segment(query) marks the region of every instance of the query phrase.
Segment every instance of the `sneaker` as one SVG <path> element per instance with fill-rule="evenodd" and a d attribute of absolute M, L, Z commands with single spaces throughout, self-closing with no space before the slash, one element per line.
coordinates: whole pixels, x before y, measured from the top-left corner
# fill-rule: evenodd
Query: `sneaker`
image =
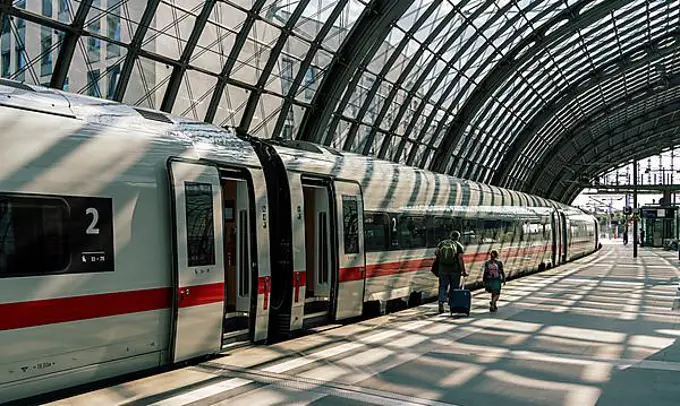
<path fill-rule="evenodd" d="M 438 311 L 439 313 L 443 313 L 444 311 L 443 303 L 440 302 L 438 307 Z"/>

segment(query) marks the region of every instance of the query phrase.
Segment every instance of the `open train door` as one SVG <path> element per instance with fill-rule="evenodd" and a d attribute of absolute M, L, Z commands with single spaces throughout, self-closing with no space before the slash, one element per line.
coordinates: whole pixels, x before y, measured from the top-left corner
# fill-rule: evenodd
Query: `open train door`
<path fill-rule="evenodd" d="M 568 248 L 570 244 L 570 225 L 568 220 L 564 212 L 559 211 L 560 221 L 561 236 L 562 246 L 561 255 L 562 257 L 561 262 L 566 264 L 568 256 Z"/>
<path fill-rule="evenodd" d="M 175 362 L 186 360 L 197 356 L 219 352 L 222 344 L 222 324 L 224 301 L 224 266 L 220 175 L 216 167 L 176 161 L 170 161 L 169 165 L 173 203 L 174 229 L 174 257 L 173 304 L 174 318 L 171 351 L 171 360 Z"/>
<path fill-rule="evenodd" d="M 553 210 L 551 214 L 552 236 L 552 260 L 553 266 L 559 266 L 562 262 L 561 257 L 562 248 L 561 227 L 561 223 L 559 218 L 559 214 L 557 210 Z"/>
<path fill-rule="evenodd" d="M 363 226 L 363 199 L 360 185 L 352 182 L 336 181 L 334 185 L 337 211 L 339 268 L 337 284 L 336 306 L 335 319 L 341 320 L 362 315 L 366 273 L 365 269 L 364 235 Z"/>

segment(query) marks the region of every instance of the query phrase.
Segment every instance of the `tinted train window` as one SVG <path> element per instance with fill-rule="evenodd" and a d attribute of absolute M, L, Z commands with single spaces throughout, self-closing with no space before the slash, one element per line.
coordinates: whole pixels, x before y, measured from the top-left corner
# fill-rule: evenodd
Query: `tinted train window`
<path fill-rule="evenodd" d="M 190 182 L 185 182 L 186 212 L 187 243 L 188 267 L 215 265 L 214 217 L 213 219 L 213 190 L 211 184 Z"/>
<path fill-rule="evenodd" d="M 356 196 L 346 196 L 342 195 L 343 213 L 344 247 L 344 254 L 352 254 L 359 253 L 358 216 L 358 205 Z"/>
<path fill-rule="evenodd" d="M 0 277 L 35 275 L 57 273 L 64 271 L 68 267 L 70 260 L 70 256 L 68 244 L 68 207 L 64 200 L 56 198 L 44 198 L 5 196 L 0 196 Z"/>
<path fill-rule="evenodd" d="M 409 249 L 426 248 L 426 238 L 425 217 L 418 217 L 404 216 L 400 218 L 399 227 L 399 245 L 400 249 Z"/>
<path fill-rule="evenodd" d="M 434 234 L 435 244 L 436 244 L 449 236 L 450 232 L 453 231 L 453 219 L 451 218 L 436 217 L 434 220 Z"/>
<path fill-rule="evenodd" d="M 366 251 L 369 252 L 385 251 L 389 249 L 389 230 L 390 222 L 389 218 L 386 214 L 374 213 L 365 213 L 364 228 Z"/>

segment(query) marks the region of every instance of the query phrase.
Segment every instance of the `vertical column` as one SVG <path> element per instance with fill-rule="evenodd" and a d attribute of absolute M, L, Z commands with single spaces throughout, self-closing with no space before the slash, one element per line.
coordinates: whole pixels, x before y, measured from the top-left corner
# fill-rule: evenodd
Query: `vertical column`
<path fill-rule="evenodd" d="M 638 253 L 638 223 L 637 219 L 638 213 L 638 201 L 637 203 L 638 195 L 638 188 L 637 190 L 638 182 L 638 164 L 637 160 L 634 160 L 633 165 L 633 237 L 633 257 L 637 259 Z"/>

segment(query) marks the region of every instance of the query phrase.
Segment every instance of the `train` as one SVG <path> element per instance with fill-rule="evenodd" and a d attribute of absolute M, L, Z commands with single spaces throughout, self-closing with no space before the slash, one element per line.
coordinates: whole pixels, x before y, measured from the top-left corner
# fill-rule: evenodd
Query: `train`
<path fill-rule="evenodd" d="M 543 198 L 300 141 L 267 140 L 156 111 L 2 79 L 0 83 L 0 375 L 0 403 L 223 352 L 243 343 L 264 344 L 325 323 L 351 321 L 372 312 L 380 313 L 393 303 L 418 304 L 437 295 L 437 278 L 430 272 L 436 244 L 453 230 L 461 231 L 469 287 L 481 284 L 481 266 L 491 248 L 498 250 L 510 278 L 554 267 L 598 250 L 598 220 L 579 209 Z"/>

